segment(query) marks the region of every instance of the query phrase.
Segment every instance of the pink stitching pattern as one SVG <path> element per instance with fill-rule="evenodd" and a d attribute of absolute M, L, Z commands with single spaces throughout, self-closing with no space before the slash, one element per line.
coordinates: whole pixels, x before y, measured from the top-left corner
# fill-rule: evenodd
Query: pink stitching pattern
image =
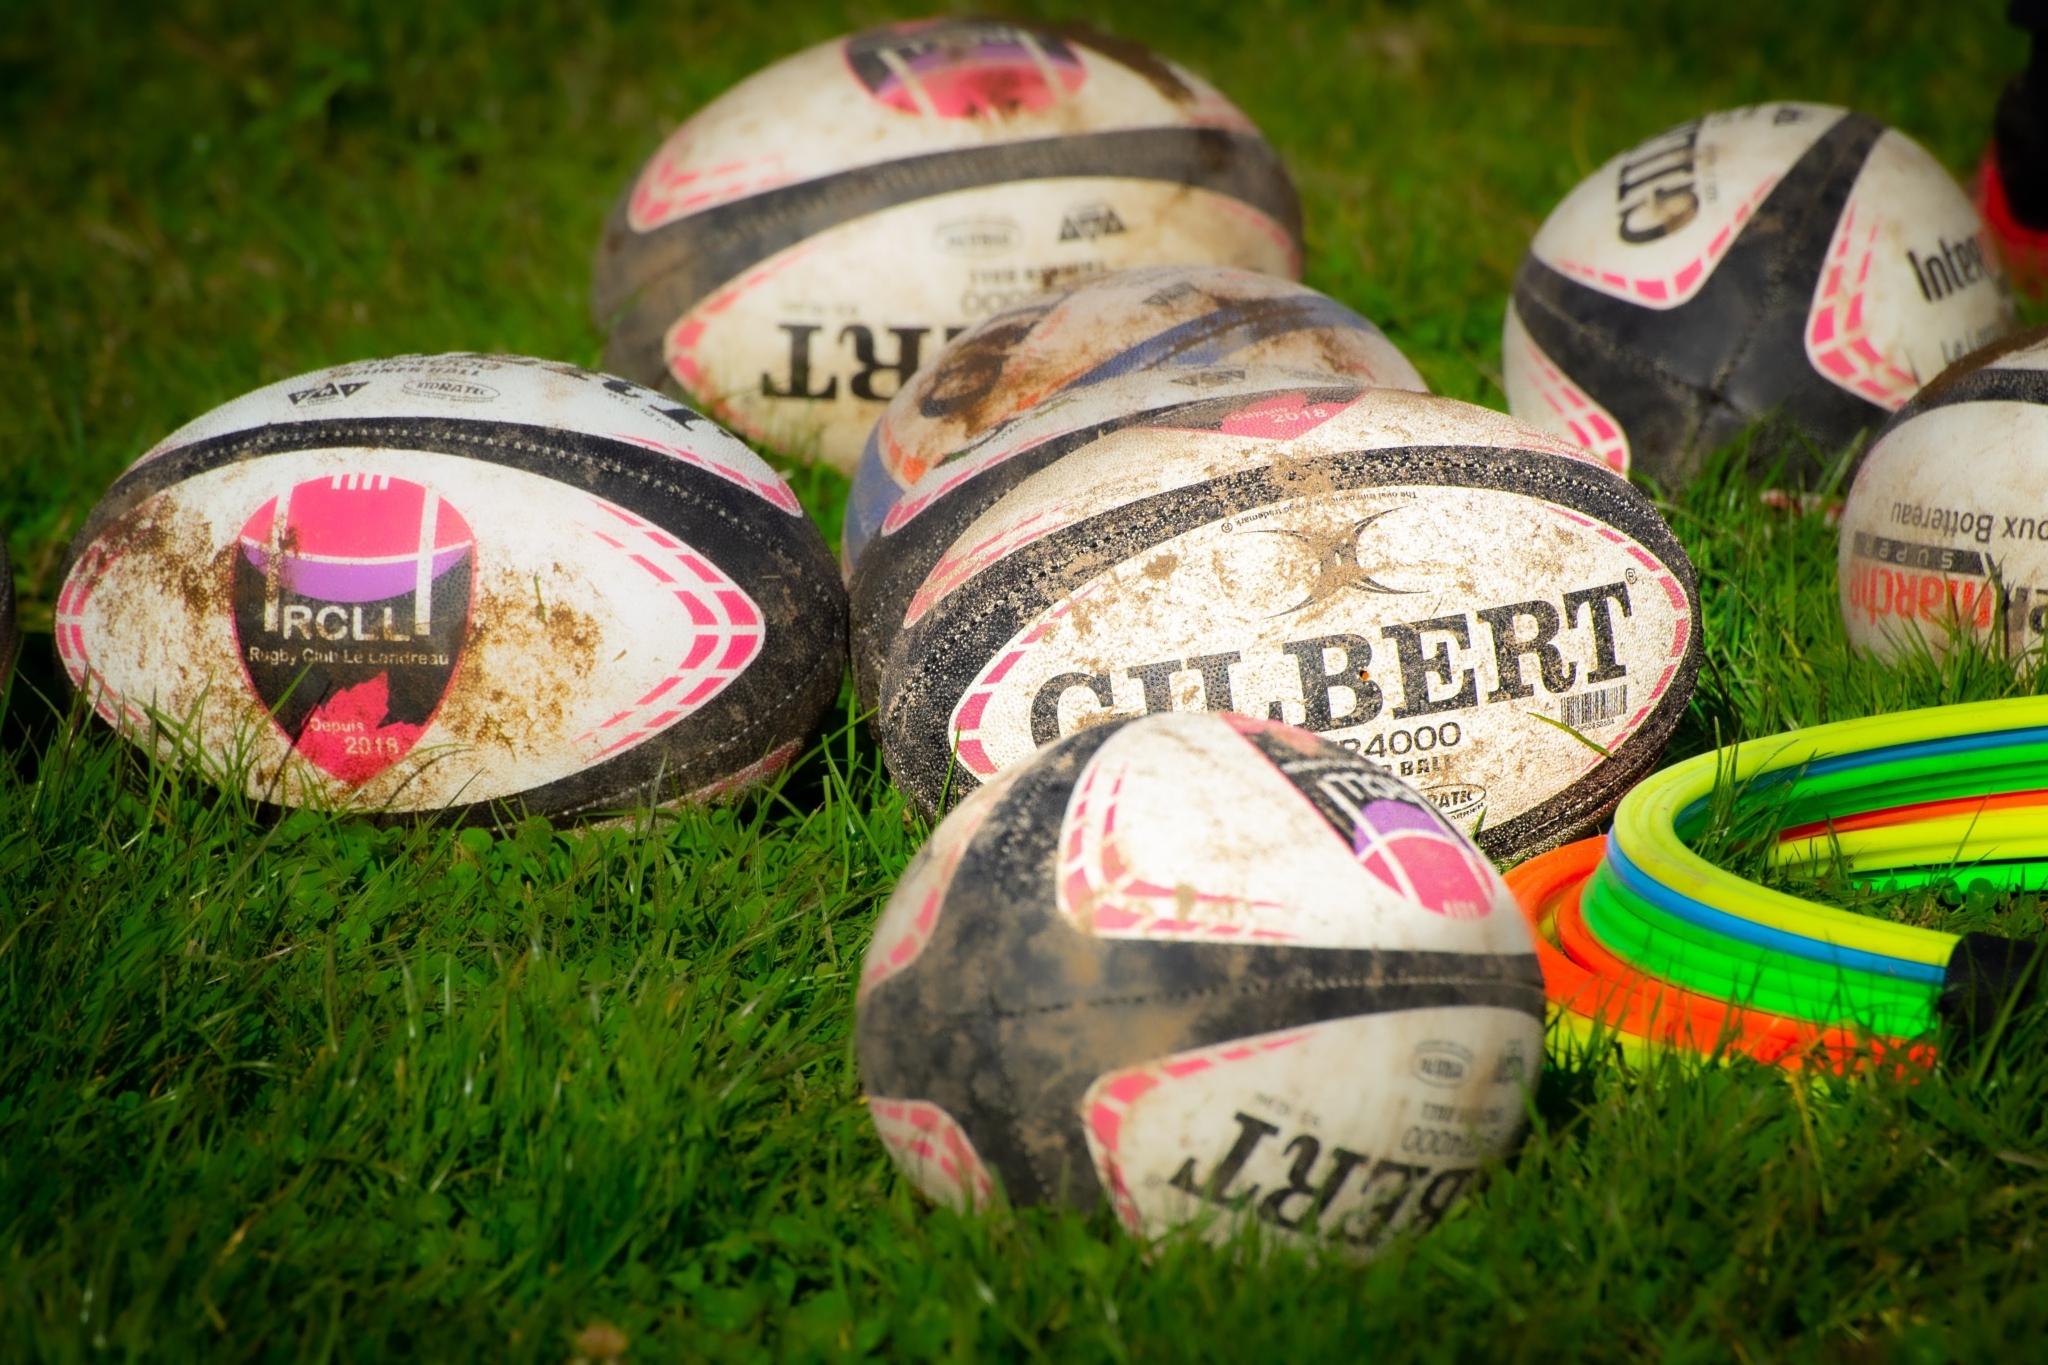
<path fill-rule="evenodd" d="M 932 569 L 907 608 L 903 626 L 908 629 L 942 599 L 967 580 L 1014 550 L 1052 533 L 1070 522 L 1063 509 L 1057 508 L 1035 514 L 959 553 L 941 559 Z"/>
<path fill-rule="evenodd" d="M 1630 447 L 1625 432 L 1607 411 L 1554 366 L 1530 338 L 1524 348 L 1524 357 L 1544 401 L 1565 425 L 1584 453 L 1619 474 L 1626 474 L 1630 465 Z"/>
<path fill-rule="evenodd" d="M 92 664 L 85 634 L 86 612 L 90 597 L 122 553 L 107 551 L 103 542 L 95 541 L 73 567 L 60 592 L 55 609 L 55 638 L 59 653 L 74 686 L 88 696 L 96 712 L 111 726 L 126 732 L 148 731 L 148 715 L 121 694 L 117 694 Z"/>
<path fill-rule="evenodd" d="M 724 463 L 701 451 L 689 447 L 673 445 L 650 438 L 615 432 L 611 438 L 658 452 L 705 470 L 760 496 L 784 512 L 793 515 L 801 515 L 802 508 L 794 493 L 782 479 L 771 474 L 770 479 L 764 481 L 735 466 Z"/>
<path fill-rule="evenodd" d="M 972 684 L 953 713 L 952 724 L 957 759 L 961 765 L 985 780 L 997 774 L 997 765 L 988 755 L 978 735 L 986 706 L 994 695 L 996 688 L 1033 645 L 1039 642 L 1056 623 L 1093 592 L 1095 585 L 1091 584 L 1056 606 L 1046 620 L 1026 634 L 1014 647 L 1001 654 Z"/>
<path fill-rule="evenodd" d="M 1842 217 L 1827 257 L 1828 262 L 1809 317 L 1805 344 L 1810 361 L 1831 382 L 1894 412 L 1916 392 L 1922 381 L 1878 351 L 1869 339 L 1865 303 L 1880 223 L 1874 216 L 1863 236 L 1861 255 L 1851 264 L 1858 205 L 1852 200 Z"/>
<path fill-rule="evenodd" d="M 1061 832 L 1061 865 L 1055 882 L 1058 910 L 1085 933 L 1151 938 L 1292 941 L 1299 936 L 1270 929 L 1184 918 L 1185 911 L 1193 906 L 1284 909 L 1279 902 L 1188 890 L 1144 880 L 1131 866 L 1117 828 L 1118 804 L 1127 771 L 1119 769 L 1112 778 L 1099 763 L 1091 763 L 1083 774 Z"/>
<path fill-rule="evenodd" d="M 914 1182 L 927 1195 L 954 1208 L 978 1211 L 986 1207 L 993 1193 L 993 1181 L 966 1134 L 944 1109 L 927 1101 L 906 1101 L 869 1096 L 866 1101 L 881 1141 Z M 941 1186 L 935 1190 L 926 1181 Z"/>
<path fill-rule="evenodd" d="M 817 239 L 786 251 L 688 311 L 669 328 L 663 340 L 664 363 L 678 382 L 701 401 L 709 413 L 725 424 L 757 440 L 765 438 L 763 432 L 734 411 L 713 386 L 697 355 L 711 319 L 726 311 L 742 297 L 815 249 Z"/>
<path fill-rule="evenodd" d="M 1777 174 L 1765 178 L 1735 210 L 1731 219 L 1718 230 L 1703 252 L 1666 277 L 1630 277 L 1618 272 L 1568 260 L 1555 261 L 1553 267 L 1561 272 L 1576 275 L 1605 292 L 1625 298 L 1635 298 L 1662 308 L 1671 308 L 1688 300 L 1704 283 L 1721 256 L 1726 252 L 1752 213 L 1778 181 Z"/>
<path fill-rule="evenodd" d="M 738 585 L 710 562 L 648 522 L 609 503 L 593 500 L 594 505 L 612 519 L 608 528 L 586 527 L 595 538 L 641 569 L 675 597 L 696 628 L 686 655 L 670 674 L 632 704 L 577 739 L 578 744 L 600 744 L 592 758 L 602 758 L 646 740 L 698 710 L 748 668 L 762 650 L 766 629 L 757 605 Z"/>
<path fill-rule="evenodd" d="M 633 231 L 644 234 L 700 211 L 791 182 L 793 178 L 783 164 L 783 152 L 773 152 L 761 157 L 730 162 L 703 169 L 688 169 L 683 165 L 690 126 L 687 122 L 664 144 L 640 174 L 628 205 L 627 220 Z"/>
<path fill-rule="evenodd" d="M 1121 1220 L 1133 1231 L 1142 1231 L 1142 1218 L 1123 1174 L 1120 1148 L 1126 1122 L 1131 1116 L 1138 1100 L 1161 1085 L 1214 1069 L 1218 1065 L 1258 1058 L 1299 1043 L 1311 1036 L 1312 1029 L 1283 1036 L 1237 1042 L 1174 1056 L 1104 1076 L 1096 1081 L 1085 1100 L 1086 1116 L 1084 1131 L 1100 1177 Z"/>

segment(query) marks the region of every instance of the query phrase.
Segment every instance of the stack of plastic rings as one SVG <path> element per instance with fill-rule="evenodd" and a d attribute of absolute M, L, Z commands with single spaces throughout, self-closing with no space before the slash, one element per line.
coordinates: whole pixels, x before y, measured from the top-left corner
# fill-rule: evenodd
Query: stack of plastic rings
<path fill-rule="evenodd" d="M 2036 945 L 1987 934 L 1954 934 L 1877 919 L 1784 894 L 1711 864 L 1691 847 L 1712 823 L 1772 840 L 1763 853 L 1770 866 L 1802 865 L 1881 887 L 1987 881 L 2004 892 L 2048 888 L 2048 696 L 1923 710 L 1822 726 L 1693 758 L 1646 779 L 1621 801 L 1610 835 L 1562 847 L 1515 868 L 1507 878 L 1537 935 L 1549 1000 L 1558 1021 L 1583 1038 L 1599 1032 L 1631 1050 L 1657 1043 L 1712 1054 L 1742 1053 L 1782 1065 L 1842 1065 L 1850 1059 L 1890 1053 L 1929 1057 L 1938 1012 L 1975 1018 L 2031 979 Z"/>

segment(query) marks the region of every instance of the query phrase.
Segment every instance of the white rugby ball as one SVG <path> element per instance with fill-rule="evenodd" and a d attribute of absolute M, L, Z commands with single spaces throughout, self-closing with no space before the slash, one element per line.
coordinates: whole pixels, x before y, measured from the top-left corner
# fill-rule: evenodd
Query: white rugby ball
<path fill-rule="evenodd" d="M 1225 267 L 1159 266 L 1115 272 L 1053 295 L 1016 305 L 957 337 L 889 402 L 868 436 L 846 508 L 843 557 L 851 569 L 899 496 L 937 465 L 966 457 L 999 428 L 1035 405 L 1131 375 L 1154 374 L 1162 387 L 1184 372 L 1271 364 L 1342 376 L 1365 384 L 1428 391 L 1422 377 L 1376 326 L 1340 302 L 1288 280 Z"/>
<path fill-rule="evenodd" d="M 1011 487 L 949 540 L 905 604 L 879 683 L 879 741 L 893 775 L 929 809 L 990 779 L 1053 740 L 1114 718 L 1175 710 L 1233 711 L 1304 726 L 1412 781 L 1495 857 L 1548 846 L 1597 821 L 1656 760 L 1685 707 L 1701 655 L 1694 570 L 1647 497 L 1573 447 L 1468 403 L 1330 381 L 1190 402 L 1098 430 Z"/>
<path fill-rule="evenodd" d="M 1972 357 L 1935 379 L 1881 431 L 1859 470 L 1840 516 L 1839 583 L 1844 621 L 1851 644 L 1889 659 L 1925 648 L 1939 658 L 1961 636 L 1973 636 L 2015 661 L 2040 661 L 2048 630 L 2048 329 L 2039 329 Z"/>
<path fill-rule="evenodd" d="M 264 802 L 489 820 L 503 804 L 553 817 L 723 794 L 786 766 L 837 695 L 843 666 L 843 594 L 830 553 L 783 480 L 744 445 L 703 416 L 631 383 L 564 365 L 504 356 L 446 355 L 357 362 L 270 385 L 199 418 L 147 453 L 117 480 L 76 539 L 56 607 L 56 644 L 71 681 L 111 725 L 174 760 L 194 760 Z"/>
<path fill-rule="evenodd" d="M 1191 1222 L 1219 1240 L 1250 1218 L 1282 1242 L 1312 1238 L 1361 1258 L 1439 1220 L 1489 1160 L 1511 1151 L 1542 1065 L 1544 987 L 1529 931 L 1496 871 L 1417 789 L 1342 748 L 1293 727 L 1236 716 L 1176 715 L 1107 722 L 1078 732 L 1003 773 L 949 815 L 900 880 L 867 951 L 857 995 L 856 1048 L 869 1111 L 891 1158 L 929 1198 L 960 1209 L 985 1207 L 999 1182 L 1012 1204 L 1109 1205 L 1129 1230 L 1149 1237 Z"/>
<path fill-rule="evenodd" d="M 953 334 L 1012 304 L 1105 271 L 1149 263 L 1210 263 L 1290 276 L 1299 273 L 1299 200 L 1280 160 L 1246 117 L 1206 83 L 1137 44 L 1084 29 L 942 17 L 879 28 L 812 47 L 747 79 L 691 117 L 653 156 L 617 205 L 600 239 L 594 271 L 592 314 L 610 336 L 606 367 L 647 384 L 672 381 L 746 436 L 819 457 L 850 474 L 880 408 Z"/>
<path fill-rule="evenodd" d="M 1693 477 L 1703 456 L 1767 414 L 1779 413 L 1831 455 L 1903 405 L 1924 382 L 1957 358 L 2009 332 L 2015 324 L 2005 275 L 1980 216 L 1947 171 L 1913 140 L 1866 115 L 1823 105 L 1783 102 L 1705 114 L 1617 155 L 1573 190 L 1546 219 L 1516 275 L 1503 338 L 1503 374 L 1513 414 L 1581 445 L 1619 471 L 1638 470 L 1673 486 Z M 1802 448 L 1777 448 L 1799 476 L 1818 472 Z"/>

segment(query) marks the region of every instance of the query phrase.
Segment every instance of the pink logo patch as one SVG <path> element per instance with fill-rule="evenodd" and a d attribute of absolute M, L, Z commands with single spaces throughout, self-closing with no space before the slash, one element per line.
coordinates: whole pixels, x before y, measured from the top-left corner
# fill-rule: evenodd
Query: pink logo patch
<path fill-rule="evenodd" d="M 1454 919 L 1482 918 L 1492 909 L 1488 883 L 1469 855 L 1431 812 L 1407 802 L 1375 799 L 1364 806 L 1354 827 L 1353 850 L 1364 869 L 1390 888 L 1434 913 Z"/>
<path fill-rule="evenodd" d="M 454 674 L 467 633 L 475 544 L 466 519 L 429 487 L 381 474 L 344 474 L 300 483 L 262 504 L 241 529 L 232 590 L 237 640 L 249 685 L 302 757 L 351 787 L 367 781 L 409 754 L 438 709 Z"/>
<path fill-rule="evenodd" d="M 1268 397 L 1233 411 L 1223 418 L 1220 429 L 1226 435 L 1267 439 L 1288 439 L 1300 436 L 1342 413 L 1357 400 L 1310 402 L 1305 394 L 1297 392 Z"/>
<path fill-rule="evenodd" d="M 1085 71 L 1077 55 L 1058 37 L 999 22 L 938 20 L 874 30 L 848 39 L 844 48 L 847 65 L 878 102 L 905 113 L 944 118 L 998 117 L 1043 111 L 1084 84 Z"/>

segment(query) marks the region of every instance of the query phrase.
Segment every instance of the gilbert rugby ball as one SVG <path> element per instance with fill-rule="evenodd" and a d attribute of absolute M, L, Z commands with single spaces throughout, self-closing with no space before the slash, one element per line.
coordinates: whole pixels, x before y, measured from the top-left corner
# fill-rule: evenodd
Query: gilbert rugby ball
<path fill-rule="evenodd" d="M 1881 431 L 1859 470 L 1840 517 L 1839 583 L 1845 624 L 1851 644 L 1889 658 L 1924 648 L 1939 656 L 1959 634 L 1974 634 L 2010 658 L 2039 660 L 2048 631 L 2048 329 L 1981 352 L 1935 379 Z"/>
<path fill-rule="evenodd" d="M 117 480 L 76 539 L 56 608 L 56 644 L 70 679 L 113 726 L 174 758 L 195 757 L 263 802 L 490 819 L 498 802 L 554 817 L 731 791 L 788 763 L 837 694 L 843 667 L 843 595 L 831 554 L 784 482 L 743 444 L 702 416 L 639 386 L 565 365 L 500 356 L 445 355 L 353 363 L 268 386 L 200 417 L 148 453 Z"/>
<path fill-rule="evenodd" d="M 867 437 L 845 517 L 844 559 L 853 566 L 899 495 L 939 464 L 964 457 L 998 428 L 1035 404 L 1126 376 L 1151 372 L 1165 381 L 1189 370 L 1264 363 L 1325 372 L 1369 384 L 1427 391 L 1420 374 L 1374 325 L 1338 301 L 1287 280 L 1223 267 L 1160 266 L 1123 271 L 1094 279 L 1067 292 L 1017 304 L 956 338 L 891 399 Z"/>
<path fill-rule="evenodd" d="M 1829 454 L 1884 419 L 1949 362 L 2009 332 L 2014 324 L 2007 281 L 1978 214 L 1948 173 L 1912 140 L 1865 115 L 1816 104 L 1776 103 L 1704 115 L 1615 157 L 1571 192 L 1543 224 L 1515 278 L 1503 339 L 1503 374 L 1512 413 L 1582 445 L 1619 471 L 1638 470 L 1671 485 L 1691 478 L 1704 455 L 1768 413 L 1780 413 Z"/>
<path fill-rule="evenodd" d="M 1498 858 L 1550 845 L 1596 821 L 1658 758 L 1689 697 L 1700 656 L 1695 572 L 1646 496 L 1572 447 L 1482 408 L 1426 395 L 1332 384 L 1197 401 L 1111 427 L 1017 484 L 952 539 L 910 599 L 880 680 L 879 740 L 892 773 L 928 810 L 1022 761 L 1045 743 L 1118 717 L 1166 711 L 1228 711 L 1299 724 L 1416 783 L 1447 817 Z"/>
<path fill-rule="evenodd" d="M 650 385 L 670 380 L 746 435 L 853 470 L 868 430 L 886 402 L 952 334 L 1014 303 L 1094 274 L 1142 263 L 1216 263 L 1287 276 L 1299 273 L 1300 214 L 1296 193 L 1278 157 L 1243 114 L 1204 82 L 1136 44 L 1083 30 L 950 17 L 879 28 L 810 48 L 742 82 L 682 125 L 640 172 L 607 221 L 595 259 L 592 314 L 610 334 L 606 367 Z"/>
<path fill-rule="evenodd" d="M 1413 787 L 1303 730 L 1237 716 L 1189 716 L 1110 722 L 1067 738 L 978 791 L 943 823 L 904 875 L 876 928 L 857 992 L 856 1049 L 868 1107 L 886 1148 L 911 1181 L 937 1203 L 980 1208 L 999 1185 L 1013 1204 L 1109 1202 L 1128 1229 L 1149 1236 L 1192 1222 L 1218 1237 L 1251 1216 L 1285 1241 L 1313 1235 L 1368 1256 L 1404 1227 L 1430 1227 L 1471 1183 L 1479 1166 L 1511 1149 L 1543 1059 L 1543 984 L 1529 932 L 1494 869 Z"/>

